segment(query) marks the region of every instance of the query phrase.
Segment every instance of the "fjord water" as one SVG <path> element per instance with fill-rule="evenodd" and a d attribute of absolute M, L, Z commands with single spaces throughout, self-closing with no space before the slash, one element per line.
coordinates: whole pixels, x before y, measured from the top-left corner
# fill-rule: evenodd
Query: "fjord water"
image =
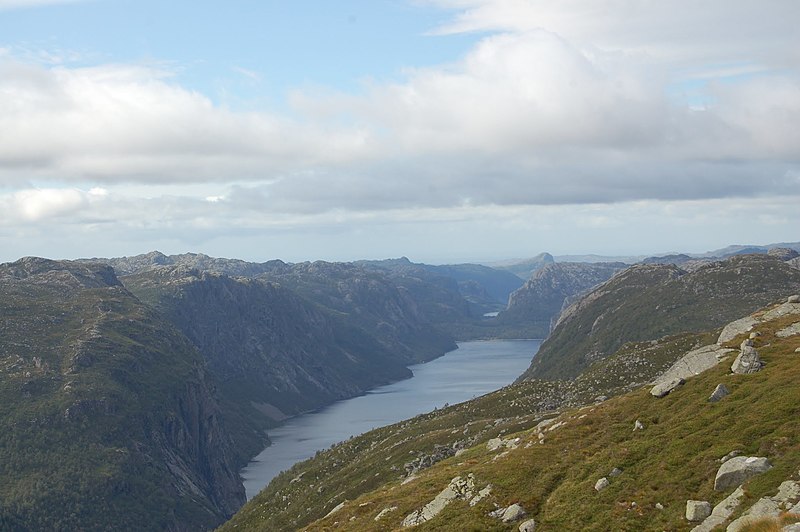
<path fill-rule="evenodd" d="M 292 418 L 281 426 L 268 432 L 272 443 L 241 471 L 248 499 L 252 498 L 280 472 L 334 444 L 373 429 L 387 425 L 451 404 L 462 402 L 498 389 L 514 381 L 528 367 L 542 340 L 495 340 L 458 343 L 458 349 L 427 363 L 410 366 L 414 377 L 374 389 L 361 396 L 338 402 L 319 411 Z"/>

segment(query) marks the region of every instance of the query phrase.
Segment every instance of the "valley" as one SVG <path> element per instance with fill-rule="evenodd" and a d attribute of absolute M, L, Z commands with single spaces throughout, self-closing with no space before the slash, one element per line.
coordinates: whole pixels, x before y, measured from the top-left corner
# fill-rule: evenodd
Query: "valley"
<path fill-rule="evenodd" d="M 64 261 L 28 258 L 0 266 L 2 313 L 0 385 L 5 400 L 0 522 L 7 529 L 78 527 L 119 531 L 135 525 L 150 530 L 244 529 L 248 530 L 393 529 L 403 524 L 428 529 L 458 529 L 469 525 L 504 530 L 514 526 L 488 515 L 516 501 L 546 529 L 603 529 L 616 521 L 631 529 L 685 528 L 676 515 L 676 497 L 691 496 L 685 488 L 657 501 L 667 510 L 660 516 L 641 509 L 657 502 L 643 495 L 630 495 L 641 523 L 595 507 L 593 517 L 563 517 L 554 494 L 579 489 L 578 458 L 603 454 L 579 442 L 599 441 L 613 454 L 625 440 L 613 429 L 619 421 L 597 420 L 601 411 L 618 420 L 639 408 L 646 428 L 678 414 L 641 400 L 642 390 L 688 353 L 713 343 L 724 325 L 800 292 L 797 251 L 784 248 L 718 258 L 675 256 L 648 259 L 631 266 L 616 262 L 564 263 L 535 259 L 519 268 L 536 268 L 527 281 L 508 271 L 477 265 L 429 266 L 404 259 L 347 263 L 252 263 L 193 254 L 167 256 L 156 252 L 134 257 Z M 781 387 L 767 375 L 793 373 L 769 353 L 788 353 L 797 335 L 777 333 L 795 324 L 793 307 L 758 330 L 767 367 L 749 382 Z M 794 454 L 790 430 L 769 424 L 751 441 L 722 439 L 714 448 L 740 447 L 752 452 L 778 444 L 772 459 L 785 474 Z M 458 476 L 457 493 L 484 493 L 468 512 L 444 510 L 441 518 L 410 516 Z M 578 432 L 565 431 L 564 458 L 541 464 L 554 430 L 580 419 Z M 548 337 L 534 358 L 538 343 L 498 340 L 537 334 Z M 690 486 L 702 494 L 699 476 L 679 468 Z M 540 472 L 521 478 L 516 456 Z M 636 471 L 634 461 L 619 459 L 618 469 Z M 491 357 L 516 352 L 509 366 Z M 724 341 L 727 348 L 741 341 L 738 332 Z M 249 503 L 239 473 L 244 467 Z M 781 420 L 790 414 L 770 405 Z M 783 394 L 792 405 L 793 387 Z M 294 450 L 293 439 L 308 444 Z"/>

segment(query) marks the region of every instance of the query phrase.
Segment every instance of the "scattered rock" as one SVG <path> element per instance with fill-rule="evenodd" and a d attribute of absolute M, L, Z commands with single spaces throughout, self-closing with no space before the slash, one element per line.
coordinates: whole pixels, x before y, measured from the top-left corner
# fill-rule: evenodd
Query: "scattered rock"
<path fill-rule="evenodd" d="M 787 298 L 787 303 L 794 304 L 800 303 L 800 295 L 792 295 Z"/>
<path fill-rule="evenodd" d="M 391 507 L 385 508 L 378 513 L 374 519 L 375 522 L 379 521 L 388 514 L 397 510 L 398 508 L 397 506 L 393 506 Z"/>
<path fill-rule="evenodd" d="M 634 426 L 633 431 L 642 430 L 644 430 L 645 426 L 644 425 L 641 421 L 637 419 L 634 424 Z"/>
<path fill-rule="evenodd" d="M 749 339 L 753 340 L 761 336 L 761 333 L 757 331 L 753 332 L 751 332 L 749 336 Z"/>
<path fill-rule="evenodd" d="M 503 445 L 502 439 L 498 438 L 493 438 L 489 440 L 488 440 L 486 444 L 486 447 L 488 451 L 494 451 L 502 447 Z"/>
<path fill-rule="evenodd" d="M 470 507 L 474 506 L 479 503 L 479 502 L 490 494 L 492 490 L 492 486 L 493 485 L 489 484 L 481 490 L 468 502 Z"/>
<path fill-rule="evenodd" d="M 795 250 L 791 248 L 773 248 L 767 251 L 767 255 L 775 257 L 783 261 L 787 261 L 800 256 L 800 254 Z"/>
<path fill-rule="evenodd" d="M 715 478 L 714 491 L 724 491 L 730 488 L 739 486 L 748 479 L 758 474 L 768 471 L 772 467 L 767 458 L 761 457 L 748 457 L 738 456 L 731 459 L 722 464 L 717 473 Z"/>
<path fill-rule="evenodd" d="M 536 523 L 534 519 L 530 519 L 525 521 L 519 525 L 518 530 L 520 532 L 534 532 L 536 528 Z"/>
<path fill-rule="evenodd" d="M 709 532 L 729 519 L 731 515 L 735 512 L 744 497 L 744 491 L 741 486 L 725 499 L 715 506 L 709 517 L 705 519 L 702 523 L 692 529 L 692 532 Z"/>
<path fill-rule="evenodd" d="M 717 402 L 726 396 L 730 393 L 726 386 L 723 384 L 718 384 L 711 395 L 708 400 L 710 402 Z"/>
<path fill-rule="evenodd" d="M 610 484 L 607 478 L 603 477 L 598 480 L 595 485 L 594 488 L 597 492 L 599 492 L 604 489 Z"/>
<path fill-rule="evenodd" d="M 664 510 L 664 508 L 663 504 L 659 503 L 656 503 L 655 506 L 656 509 L 659 510 Z"/>
<path fill-rule="evenodd" d="M 683 378 L 678 378 L 665 382 L 659 382 L 652 388 L 650 392 L 654 397 L 661 398 L 668 394 L 676 388 L 680 386 L 685 382 Z"/>
<path fill-rule="evenodd" d="M 753 347 L 752 340 L 749 339 L 742 342 L 739 355 L 736 358 L 731 366 L 731 371 L 736 374 L 751 374 L 759 371 L 764 366 L 758 354 L 757 350 Z"/>
<path fill-rule="evenodd" d="M 347 501 L 343 501 L 337 505 L 325 516 L 326 518 L 338 512 L 342 509 L 343 509 Z"/>
<path fill-rule="evenodd" d="M 515 503 L 506 508 L 500 518 L 504 523 L 508 523 L 516 521 L 522 518 L 526 515 L 524 508 L 520 505 Z"/>
<path fill-rule="evenodd" d="M 609 474 L 610 477 L 616 477 L 622 474 L 622 470 L 616 467 L 612 469 L 612 470 Z"/>
<path fill-rule="evenodd" d="M 712 512 L 712 508 L 709 502 L 703 501 L 688 500 L 686 504 L 686 509 L 685 516 L 688 521 L 696 522 L 697 521 L 702 521 L 709 517 Z"/>

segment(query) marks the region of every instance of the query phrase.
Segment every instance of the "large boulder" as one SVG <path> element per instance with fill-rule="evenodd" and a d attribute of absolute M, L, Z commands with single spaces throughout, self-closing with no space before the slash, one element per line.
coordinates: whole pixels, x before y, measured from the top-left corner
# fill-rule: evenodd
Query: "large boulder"
<path fill-rule="evenodd" d="M 753 341 L 748 339 L 743 341 L 740 347 L 740 352 L 731 366 L 731 371 L 736 374 L 751 374 L 759 371 L 764 366 L 757 351 L 753 346 Z"/>
<path fill-rule="evenodd" d="M 714 491 L 724 491 L 730 488 L 736 487 L 742 484 L 748 479 L 758 474 L 768 471 L 772 467 L 767 458 L 761 457 L 748 457 L 740 456 L 731 459 L 722 464 L 717 473 L 715 478 Z"/>

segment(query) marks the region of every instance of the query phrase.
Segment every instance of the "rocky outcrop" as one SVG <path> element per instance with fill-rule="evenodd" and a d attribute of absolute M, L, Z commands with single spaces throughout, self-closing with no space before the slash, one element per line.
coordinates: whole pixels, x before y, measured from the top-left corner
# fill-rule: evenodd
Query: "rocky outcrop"
<path fill-rule="evenodd" d="M 710 532 L 730 519 L 741 503 L 745 496 L 744 491 L 741 486 L 736 488 L 731 494 L 713 508 L 710 516 L 706 518 L 703 522 L 693 528 L 691 532 Z"/>
<path fill-rule="evenodd" d="M 782 482 L 775 495 L 761 498 L 739 517 L 728 526 L 727 532 L 738 532 L 747 526 L 755 523 L 767 517 L 777 518 L 784 512 L 795 513 L 794 507 L 800 500 L 800 482 L 790 480 Z"/>
<path fill-rule="evenodd" d="M 757 351 L 753 346 L 753 340 L 749 339 L 743 341 L 740 348 L 740 352 L 731 366 L 731 371 L 736 374 L 751 374 L 760 371 L 763 366 L 763 362 L 761 360 Z"/>
<path fill-rule="evenodd" d="M 733 350 L 720 347 L 719 345 L 712 344 L 690 351 L 673 364 L 666 372 L 657 379 L 655 386 L 651 392 L 655 397 L 662 397 L 668 393 L 684 380 L 699 374 L 719 364 L 721 360 L 725 359 Z"/>
<path fill-rule="evenodd" d="M 427 522 L 435 517 L 447 506 L 456 499 L 469 500 L 474 496 L 475 484 L 474 475 L 470 474 L 465 480 L 460 477 L 453 478 L 446 488 L 439 493 L 436 497 L 422 508 L 413 512 L 404 518 L 402 525 L 404 527 L 412 527 Z"/>
<path fill-rule="evenodd" d="M 751 457 L 737 456 L 725 462 L 719 469 L 715 477 L 714 486 L 714 491 L 725 491 L 733 487 L 738 487 L 748 479 L 754 476 L 767 471 L 772 467 L 767 458 L 761 457 Z"/>

